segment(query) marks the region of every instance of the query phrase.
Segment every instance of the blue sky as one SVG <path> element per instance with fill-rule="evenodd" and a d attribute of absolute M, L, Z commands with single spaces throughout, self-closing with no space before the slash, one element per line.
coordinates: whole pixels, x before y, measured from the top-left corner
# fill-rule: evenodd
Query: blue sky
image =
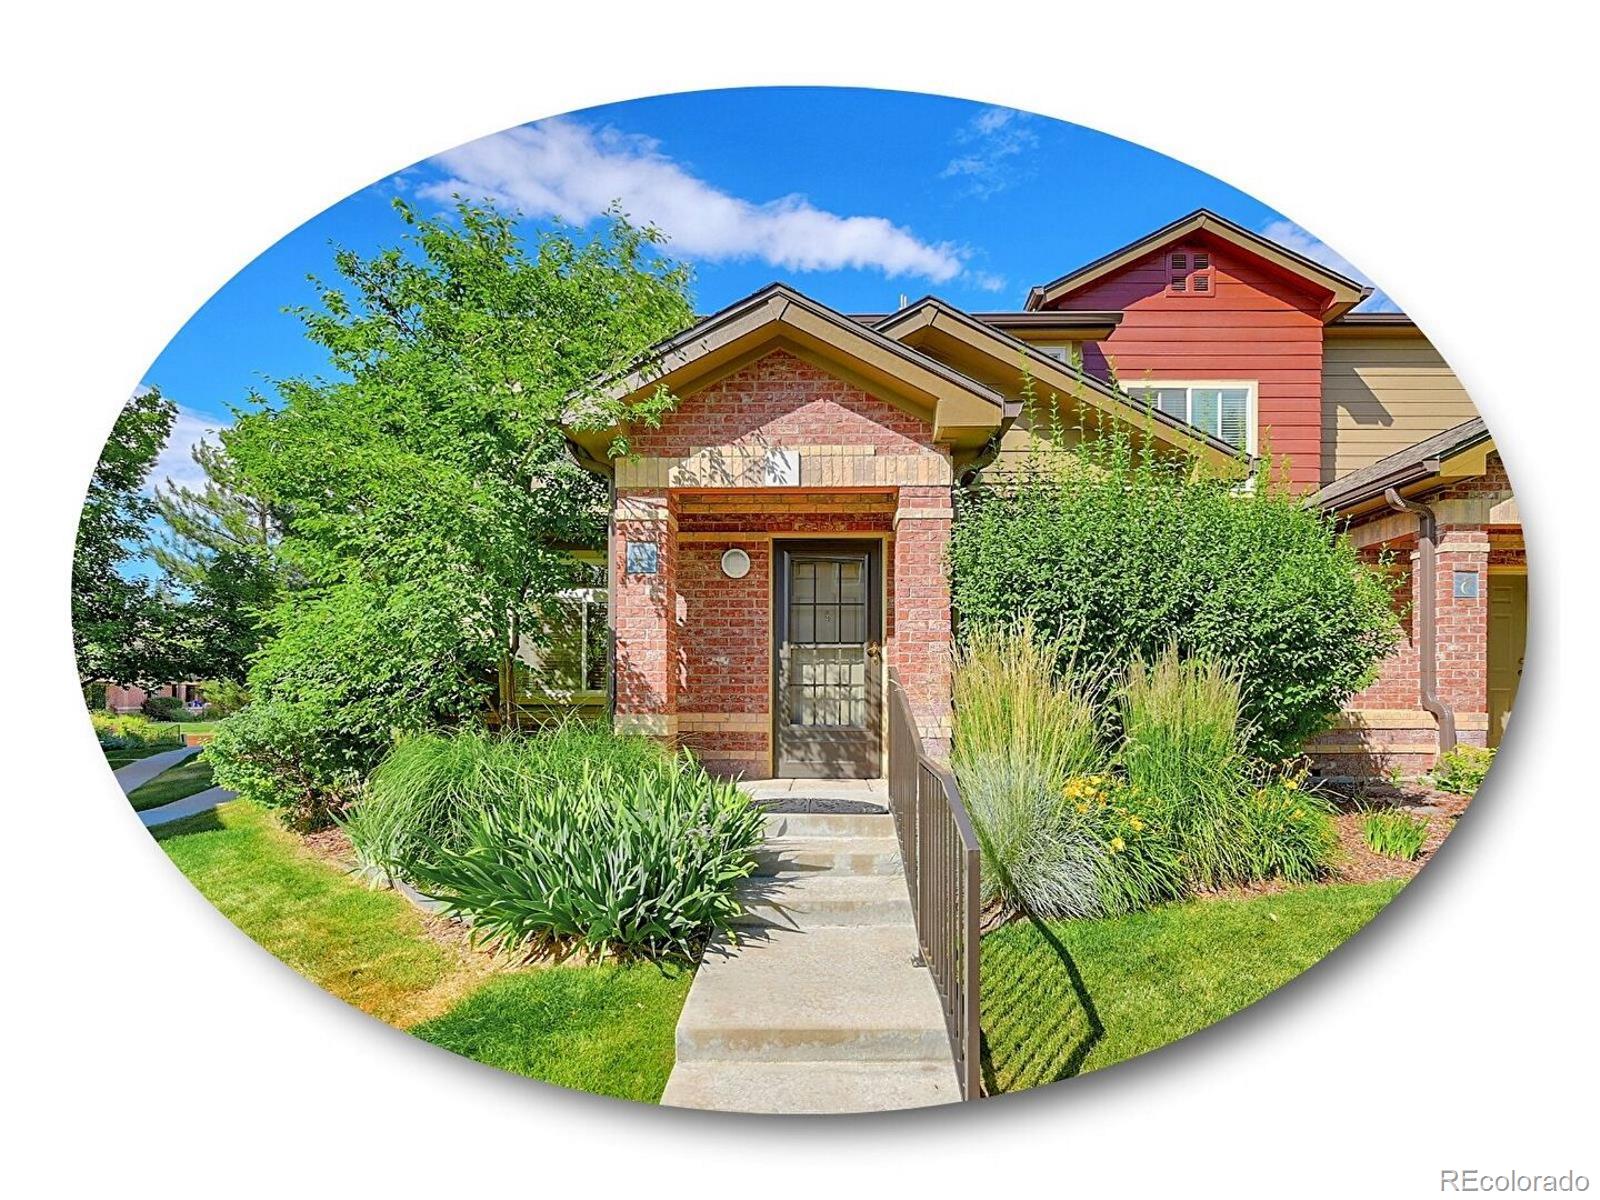
<path fill-rule="evenodd" d="M 330 275 L 333 245 L 370 252 L 403 236 L 390 202 L 401 195 L 429 210 L 446 210 L 452 192 L 495 200 L 523 212 L 530 226 L 555 216 L 586 224 L 616 199 L 636 219 L 653 221 L 670 236 L 669 251 L 695 265 L 697 308 L 709 312 L 778 278 L 843 311 L 886 311 L 929 291 L 968 309 L 1018 309 L 1030 285 L 1044 282 L 1203 205 L 1356 276 L 1353 266 L 1286 218 L 1223 182 L 1134 144 L 1052 119 L 943 97 L 850 89 L 773 88 L 687 93 L 588 109 L 494 134 L 400 169 L 307 221 L 242 269 L 186 323 L 143 377 L 179 405 L 181 417 L 153 478 L 194 482 L 188 448 L 266 379 L 319 371 L 322 359 L 284 307 L 314 300 L 307 275 Z"/>

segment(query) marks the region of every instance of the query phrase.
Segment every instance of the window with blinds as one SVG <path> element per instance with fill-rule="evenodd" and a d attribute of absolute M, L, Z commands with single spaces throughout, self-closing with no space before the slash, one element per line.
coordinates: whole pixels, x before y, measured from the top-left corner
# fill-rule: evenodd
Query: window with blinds
<path fill-rule="evenodd" d="M 523 669 L 519 674 L 519 691 L 523 700 L 601 696 L 607 691 L 609 664 L 609 636 L 606 618 L 606 595 L 603 588 L 583 588 L 563 593 L 546 613 L 541 638 L 524 640 L 518 656 Z"/>
<path fill-rule="evenodd" d="M 1254 452 L 1252 418 L 1254 387 L 1249 384 L 1159 384 L 1126 388 L 1132 398 L 1248 452 Z"/>

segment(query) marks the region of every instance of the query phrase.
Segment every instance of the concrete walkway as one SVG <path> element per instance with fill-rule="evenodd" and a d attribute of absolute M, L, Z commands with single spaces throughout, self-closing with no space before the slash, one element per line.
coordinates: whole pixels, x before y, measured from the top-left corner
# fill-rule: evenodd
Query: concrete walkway
<path fill-rule="evenodd" d="M 125 794 L 129 794 L 140 786 L 199 752 L 201 748 L 197 746 L 187 746 L 161 752 L 134 761 L 113 772 Z"/>
<path fill-rule="evenodd" d="M 739 941 L 719 937 L 706 950 L 676 1029 L 676 1062 L 661 1102 L 682 1107 L 764 1113 L 843 1113 L 917 1107 L 956 1101 L 961 1098 L 942 1012 L 931 974 L 919 965 L 910 903 L 891 818 L 886 813 L 825 811 L 828 802 L 859 801 L 862 808 L 885 804 L 883 784 L 844 784 L 828 781 L 764 781 L 744 786 L 752 795 L 780 806 L 813 810 L 769 813 L 759 875 L 747 882 Z"/>
<path fill-rule="evenodd" d="M 147 828 L 197 815 L 236 798 L 236 794 L 222 787 L 214 787 L 162 806 L 145 810 L 136 814 Z"/>

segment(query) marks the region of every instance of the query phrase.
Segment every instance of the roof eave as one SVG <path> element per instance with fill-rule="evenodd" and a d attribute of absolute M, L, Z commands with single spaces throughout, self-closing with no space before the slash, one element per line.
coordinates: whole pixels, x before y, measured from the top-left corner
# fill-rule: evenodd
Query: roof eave
<path fill-rule="evenodd" d="M 1322 313 L 1323 321 L 1335 320 L 1371 294 L 1371 288 L 1209 210 L 1199 209 L 1048 283 L 1031 288 L 1025 307 L 1031 312 L 1093 282 L 1121 266 L 1138 259 L 1169 242 L 1197 232 L 1207 232 L 1325 288 L 1332 297 Z"/>

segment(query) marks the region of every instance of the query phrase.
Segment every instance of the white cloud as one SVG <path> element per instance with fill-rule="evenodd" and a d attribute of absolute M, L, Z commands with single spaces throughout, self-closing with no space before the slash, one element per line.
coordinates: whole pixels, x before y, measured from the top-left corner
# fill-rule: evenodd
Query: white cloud
<path fill-rule="evenodd" d="M 971 271 L 970 277 L 974 285 L 985 292 L 996 293 L 1004 290 L 1008 284 L 1005 276 L 985 271 Z"/>
<path fill-rule="evenodd" d="M 1372 285 L 1372 280 L 1346 258 L 1296 224 L 1286 220 L 1278 220 L 1267 225 L 1262 231 L 1263 236 L 1363 284 Z M 1399 312 L 1399 306 L 1380 290 L 1375 291 L 1357 307 L 1360 312 Z"/>
<path fill-rule="evenodd" d="M 201 490 L 206 482 L 205 474 L 192 457 L 192 448 L 203 440 L 216 441 L 216 431 L 226 426 L 224 421 L 180 406 L 170 434 L 146 482 L 144 491 L 153 492 L 157 484 L 169 484 Z"/>
<path fill-rule="evenodd" d="M 957 178 L 965 181 L 964 195 L 983 200 L 1027 179 L 1035 172 L 1030 160 L 1013 161 L 1036 147 L 1038 139 L 1028 114 L 1007 108 L 991 107 L 982 110 L 957 131 L 954 141 L 965 150 L 949 161 L 941 173 L 941 178 Z"/>
<path fill-rule="evenodd" d="M 582 226 L 616 202 L 637 222 L 654 224 L 670 236 L 673 253 L 705 260 L 758 259 L 793 271 L 875 269 L 891 278 L 907 275 L 944 283 L 962 273 L 964 252 L 948 243 L 931 244 L 881 216 L 841 215 L 817 208 L 799 194 L 758 203 L 728 194 L 694 175 L 662 153 L 654 140 L 608 128 L 595 128 L 569 119 L 557 118 L 503 132 L 448 151 L 432 160 L 449 178 L 416 188 L 425 199 L 446 200 L 456 193 L 514 206 L 530 217 L 556 217 Z"/>

